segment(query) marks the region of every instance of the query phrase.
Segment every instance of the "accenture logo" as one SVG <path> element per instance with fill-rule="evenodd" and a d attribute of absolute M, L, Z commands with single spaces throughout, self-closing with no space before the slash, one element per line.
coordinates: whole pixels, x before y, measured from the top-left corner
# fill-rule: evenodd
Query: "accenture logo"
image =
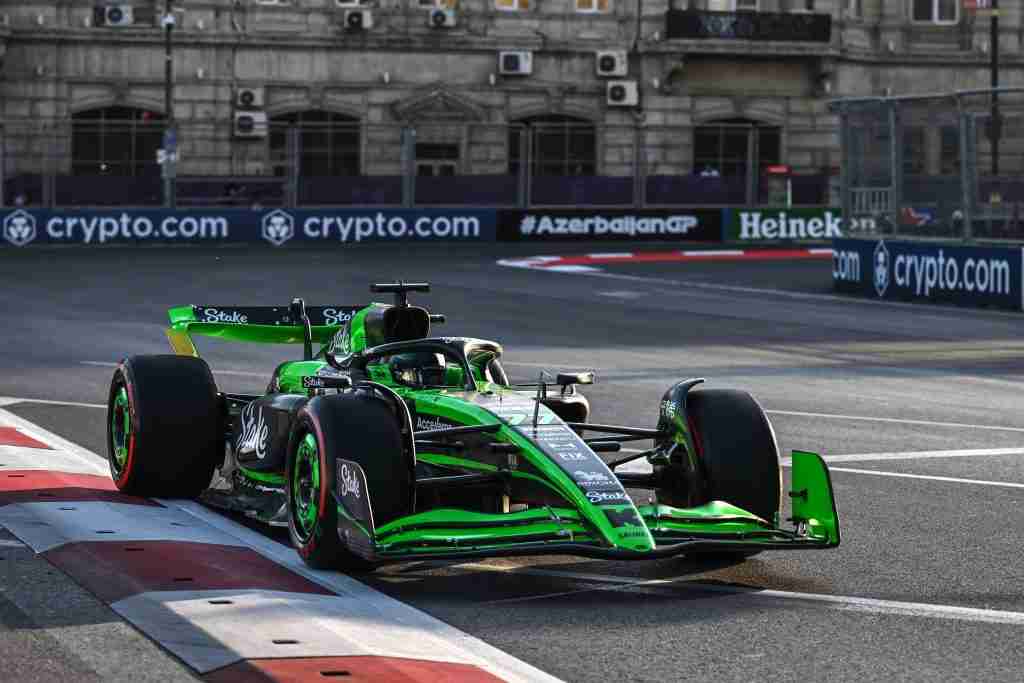
<path fill-rule="evenodd" d="M 294 219 L 290 214 L 282 210 L 278 209 L 271 212 L 263 217 L 261 234 L 263 238 L 275 246 L 280 246 L 294 237 Z"/>
<path fill-rule="evenodd" d="M 37 237 L 36 222 L 35 217 L 21 209 L 7 215 L 3 221 L 3 237 L 12 244 L 19 247 L 24 246 L 33 241 Z"/>

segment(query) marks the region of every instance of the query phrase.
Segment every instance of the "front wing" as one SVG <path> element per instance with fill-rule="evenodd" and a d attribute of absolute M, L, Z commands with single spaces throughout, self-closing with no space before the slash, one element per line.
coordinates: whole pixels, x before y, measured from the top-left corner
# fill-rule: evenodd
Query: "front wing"
<path fill-rule="evenodd" d="M 426 559 L 458 559 L 482 557 L 556 554 L 620 560 L 655 559 L 696 552 L 755 552 L 763 550 L 828 549 L 840 544 L 839 518 L 827 465 L 818 454 L 795 451 L 792 458 L 791 529 L 784 529 L 724 501 L 714 501 L 696 508 L 683 509 L 657 504 L 636 507 L 644 527 L 625 525 L 620 535 L 649 533 L 656 543 L 652 550 L 638 551 L 608 545 L 588 524 L 582 512 L 568 507 L 546 507 L 505 514 L 488 514 L 456 509 L 438 509 L 403 517 L 376 528 L 373 523 L 372 506 L 367 496 L 337 495 L 339 534 L 351 551 L 370 561 L 382 563 Z M 349 476 L 361 477 L 362 473 L 349 471 Z"/>

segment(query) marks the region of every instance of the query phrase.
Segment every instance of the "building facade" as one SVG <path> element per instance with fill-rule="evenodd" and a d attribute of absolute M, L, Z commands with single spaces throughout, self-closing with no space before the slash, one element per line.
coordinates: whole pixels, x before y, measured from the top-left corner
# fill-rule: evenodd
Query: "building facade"
<path fill-rule="evenodd" d="M 475 176 L 490 179 L 474 186 L 472 203 L 700 203 L 671 183 L 681 176 L 737 180 L 724 198 L 733 204 L 759 201 L 758 179 L 769 166 L 787 165 L 795 176 L 826 178 L 840 165 L 837 123 L 826 104 L 835 97 L 941 91 L 988 86 L 989 21 L 963 9 L 959 0 L 464 0 L 175 0 L 173 113 L 179 128 L 179 177 L 302 178 L 311 180 L 347 177 L 366 191 L 338 197 L 336 180 L 325 184 L 323 201 L 392 203 L 403 196 L 402 174 L 417 176 L 421 189 Z M 66 186 L 74 177 L 153 177 L 165 116 L 164 1 L 23 0 L 0 3 L 0 87 L 5 181 L 47 174 Z M 1000 35 L 1004 85 L 1021 85 L 1022 6 L 1004 1 Z M 924 165 L 941 168 L 942 131 L 924 129 L 919 140 Z M 534 185 L 534 178 L 601 179 L 581 193 L 557 182 Z M 827 203 L 826 182 L 798 196 L 797 203 Z M 24 185 L 54 203 L 59 194 L 36 178 Z M 439 188 L 437 202 L 452 200 Z"/>

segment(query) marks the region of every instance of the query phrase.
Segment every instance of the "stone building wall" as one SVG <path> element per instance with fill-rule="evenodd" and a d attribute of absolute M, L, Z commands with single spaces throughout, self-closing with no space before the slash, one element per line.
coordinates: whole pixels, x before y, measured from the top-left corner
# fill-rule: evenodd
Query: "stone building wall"
<path fill-rule="evenodd" d="M 330 0 L 177 0 L 175 117 L 182 123 L 182 174 L 252 174 L 272 172 L 267 140 L 240 140 L 231 135 L 236 93 L 243 88 L 263 89 L 267 116 L 321 109 L 357 118 L 363 125 L 362 172 L 391 175 L 400 171 L 399 125 L 421 125 L 422 138 L 459 144 L 463 173 L 503 173 L 509 154 L 506 125 L 537 114 L 568 114 L 598 126 L 598 173 L 630 176 L 637 157 L 654 174 L 689 173 L 693 163 L 693 128 L 709 121 L 744 118 L 782 129 L 782 160 L 799 172 L 816 172 L 838 165 L 837 121 L 825 107 L 831 97 L 944 91 L 988 86 L 988 22 L 964 15 L 949 25 L 914 22 L 908 0 L 816 0 L 814 12 L 830 14 L 834 25 L 830 42 L 665 39 L 668 7 L 706 9 L 715 0 L 610 0 L 607 14 L 575 12 L 577 0 L 530 0 L 527 11 L 496 10 L 495 0 L 459 0 L 457 28 L 432 29 L 418 0 L 371 0 L 374 27 L 361 33 L 344 30 L 345 8 Z M 67 121 L 75 113 L 116 104 L 163 112 L 163 35 L 157 24 L 163 1 L 129 0 L 138 22 L 128 29 L 92 26 L 95 2 L 21 0 L 0 3 L 0 112 L 5 122 L 6 164 L 39 164 L 44 155 L 60 168 L 70 165 L 67 123 L 42 131 L 49 121 Z M 606 80 L 595 76 L 595 50 L 629 50 L 629 77 L 639 83 L 642 108 L 618 108 L 606 104 Z M 1024 86 L 1020 55 L 1023 29 L 1020 3 L 1005 3 L 1002 21 L 1003 84 Z M 498 76 L 497 53 L 502 50 L 533 50 L 532 76 Z M 790 0 L 761 0 L 761 12 L 785 12 L 804 5 Z"/>

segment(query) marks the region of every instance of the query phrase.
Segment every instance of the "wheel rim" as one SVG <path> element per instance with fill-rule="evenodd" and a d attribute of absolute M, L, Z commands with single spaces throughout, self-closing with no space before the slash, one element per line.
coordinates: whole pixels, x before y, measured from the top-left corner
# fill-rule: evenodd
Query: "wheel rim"
<path fill-rule="evenodd" d="M 121 474 L 127 462 L 132 435 L 132 426 L 127 389 L 120 385 L 114 398 L 110 419 L 111 439 L 113 454 L 113 460 L 112 464 L 116 473 Z"/>
<path fill-rule="evenodd" d="M 306 434 L 299 445 L 296 454 L 292 477 L 293 516 L 296 522 L 296 530 L 303 540 L 308 540 L 314 532 L 319 515 L 320 473 L 318 446 L 313 434 Z"/>

